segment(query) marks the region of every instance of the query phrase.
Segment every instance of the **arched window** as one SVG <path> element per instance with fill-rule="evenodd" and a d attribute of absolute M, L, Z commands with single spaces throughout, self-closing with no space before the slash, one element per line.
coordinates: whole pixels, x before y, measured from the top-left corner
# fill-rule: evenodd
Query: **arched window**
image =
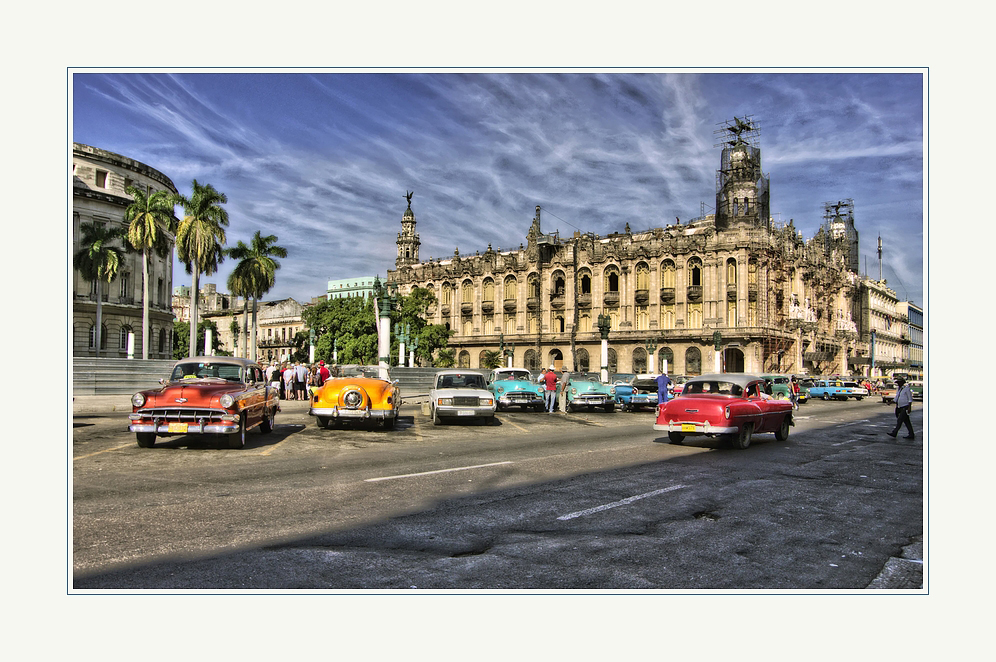
<path fill-rule="evenodd" d="M 538 274 L 532 274 L 528 277 L 527 286 L 527 297 L 530 298 L 535 299 L 540 297 L 540 282 Z"/>
<path fill-rule="evenodd" d="M 538 365 L 537 354 L 534 349 L 529 349 L 524 353 L 523 360 L 523 364 L 525 368 L 532 371 L 538 369 Z"/>
<path fill-rule="evenodd" d="M 688 319 L 687 328 L 701 328 L 703 316 L 701 303 L 696 303 L 692 304 L 688 304 Z"/>
<path fill-rule="evenodd" d="M 441 287 L 441 301 L 442 305 L 448 305 L 452 304 L 452 298 L 453 286 L 448 283 L 443 283 Z"/>
<path fill-rule="evenodd" d="M 687 264 L 688 274 L 688 286 L 702 286 L 702 259 L 694 257 L 689 259 Z"/>
<path fill-rule="evenodd" d="M 672 303 L 671 305 L 663 305 L 661 308 L 661 329 L 675 329 L 675 307 Z"/>
<path fill-rule="evenodd" d="M 493 302 L 494 300 L 495 285 L 492 279 L 489 278 L 484 280 L 483 284 L 482 293 L 482 301 L 486 301 Z"/>
<path fill-rule="evenodd" d="M 510 275 L 505 278 L 503 286 L 504 292 L 504 300 L 517 300 L 517 282 L 515 277 Z"/>
<path fill-rule="evenodd" d="M 661 288 L 675 288 L 675 263 L 669 259 L 662 262 L 661 267 Z"/>
<path fill-rule="evenodd" d="M 619 277 L 618 268 L 614 266 L 606 267 L 604 274 L 604 288 L 606 292 L 619 292 Z"/>
<path fill-rule="evenodd" d="M 667 370 L 669 373 L 673 371 L 674 365 L 673 353 L 671 349 L 667 347 L 659 349 L 658 356 L 657 370 L 660 374 L 665 371 L 665 360 L 667 363 Z"/>
<path fill-rule="evenodd" d="M 503 333 L 506 335 L 513 335 L 516 331 L 516 318 L 515 314 L 505 314 L 503 325 Z"/>
<path fill-rule="evenodd" d="M 648 372 L 647 365 L 647 353 L 645 348 L 638 347 L 633 350 L 632 362 L 633 372 L 639 374 L 646 373 Z"/>
<path fill-rule="evenodd" d="M 580 277 L 580 294 L 591 294 L 591 278 L 590 274 L 582 273 Z"/>
<path fill-rule="evenodd" d="M 635 272 L 636 274 L 636 290 L 648 290 L 650 282 L 650 271 L 649 266 L 645 263 L 642 262 L 637 264 Z"/>
<path fill-rule="evenodd" d="M 579 316 L 578 328 L 578 332 L 590 332 L 592 329 L 591 315 L 587 314 L 583 314 Z"/>
<path fill-rule="evenodd" d="M 566 289 L 566 281 L 563 272 L 558 271 L 554 273 L 552 281 L 552 294 L 555 296 L 564 296 Z"/>
<path fill-rule="evenodd" d="M 685 368 L 684 373 L 687 375 L 697 375 L 701 374 L 701 353 L 699 349 L 695 347 L 691 347 L 686 350 L 685 357 Z"/>
<path fill-rule="evenodd" d="M 474 287 L 473 282 L 469 279 L 465 279 L 462 284 L 462 296 L 461 301 L 464 303 L 473 303 L 474 299 Z"/>
<path fill-rule="evenodd" d="M 616 351 L 612 348 L 608 348 L 608 371 L 610 374 L 618 372 L 618 364 Z"/>
<path fill-rule="evenodd" d="M 468 317 L 464 317 L 462 321 L 462 334 L 465 336 L 473 336 L 473 327 L 472 318 Z"/>
<path fill-rule="evenodd" d="M 494 320 L 493 316 L 487 316 L 483 318 L 483 331 L 484 335 L 494 335 Z"/>
<path fill-rule="evenodd" d="M 531 312 L 527 314 L 527 333 L 534 334 L 539 333 L 539 314 Z"/>
<path fill-rule="evenodd" d="M 158 352 L 161 354 L 166 352 L 166 333 L 165 329 L 160 329 L 159 334 L 158 348 Z"/>
<path fill-rule="evenodd" d="M 735 259 L 731 258 L 726 261 L 726 280 L 728 285 L 737 283 L 737 264 Z"/>
<path fill-rule="evenodd" d="M 581 372 L 590 372 L 590 362 L 588 350 L 580 348 L 575 351 L 575 357 L 576 369 Z"/>
<path fill-rule="evenodd" d="M 129 325 L 125 325 L 120 328 L 119 333 L 119 350 L 123 351 L 127 350 L 128 344 L 128 337 L 131 332 L 132 334 L 132 329 Z"/>
<path fill-rule="evenodd" d="M 107 350 L 107 328 L 105 324 L 102 324 L 101 329 L 101 335 L 100 350 Z M 94 349 L 95 345 L 95 325 L 91 325 L 89 329 L 89 334 L 88 349 Z"/>
<path fill-rule="evenodd" d="M 464 369 L 470 369 L 470 354 L 467 350 L 463 350 L 459 353 L 458 362 L 458 367 Z"/>
<path fill-rule="evenodd" d="M 554 332 L 563 333 L 565 332 L 565 320 L 563 315 L 558 315 L 554 317 Z"/>
<path fill-rule="evenodd" d="M 636 328 L 639 330 L 649 330 L 649 307 L 645 306 L 638 306 L 636 309 Z"/>

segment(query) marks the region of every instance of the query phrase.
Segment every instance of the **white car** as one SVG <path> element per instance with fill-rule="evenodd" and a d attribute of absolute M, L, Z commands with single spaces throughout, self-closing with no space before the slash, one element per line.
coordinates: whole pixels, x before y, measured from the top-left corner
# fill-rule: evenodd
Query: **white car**
<path fill-rule="evenodd" d="M 480 372 L 458 369 L 450 369 L 437 372 L 430 394 L 430 411 L 434 425 L 439 425 L 446 419 L 465 418 L 487 424 L 494 418 L 496 407 L 495 397 L 487 388 L 485 376 Z"/>

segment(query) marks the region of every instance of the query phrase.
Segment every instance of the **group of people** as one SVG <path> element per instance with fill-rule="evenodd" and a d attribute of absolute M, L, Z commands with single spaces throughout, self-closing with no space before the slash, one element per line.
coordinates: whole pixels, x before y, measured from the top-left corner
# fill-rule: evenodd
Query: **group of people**
<path fill-rule="evenodd" d="M 560 394 L 559 401 L 559 410 L 566 413 L 566 390 L 569 377 L 569 373 L 565 371 L 560 379 L 555 371 L 555 366 L 552 365 L 548 368 L 543 368 L 538 378 L 538 382 L 544 386 L 544 398 L 547 411 L 551 414 L 555 411 L 558 400 L 558 379 L 560 383 L 559 390 Z M 665 371 L 656 378 L 658 386 L 658 403 L 662 404 L 668 401 L 671 380 Z"/>
<path fill-rule="evenodd" d="M 310 365 L 306 363 L 286 361 L 263 365 L 266 379 L 275 389 L 279 389 L 280 399 L 289 400 L 310 400 L 310 393 L 322 385 L 330 378 L 335 376 L 335 366 L 329 367 L 321 360 Z"/>

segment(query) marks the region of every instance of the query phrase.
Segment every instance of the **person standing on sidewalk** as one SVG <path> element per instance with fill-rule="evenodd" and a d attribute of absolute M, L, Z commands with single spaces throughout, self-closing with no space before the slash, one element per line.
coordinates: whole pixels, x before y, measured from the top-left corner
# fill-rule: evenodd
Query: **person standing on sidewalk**
<path fill-rule="evenodd" d="M 896 407 L 895 411 L 897 419 L 896 425 L 893 431 L 886 433 L 892 437 L 896 437 L 900 428 L 905 424 L 908 434 L 903 438 L 912 439 L 916 439 L 910 418 L 910 414 L 912 405 L 912 393 L 904 378 L 900 377 L 896 379 L 897 388 L 897 392 L 895 396 L 895 403 Z"/>
<path fill-rule="evenodd" d="M 550 414 L 554 413 L 554 409 L 556 401 L 557 376 L 552 365 L 543 375 L 543 381 L 545 385 L 545 398 L 547 409 Z"/>
<path fill-rule="evenodd" d="M 800 389 L 798 381 L 795 375 L 792 375 L 789 387 L 789 394 L 794 410 L 798 410 L 798 405 Z"/>

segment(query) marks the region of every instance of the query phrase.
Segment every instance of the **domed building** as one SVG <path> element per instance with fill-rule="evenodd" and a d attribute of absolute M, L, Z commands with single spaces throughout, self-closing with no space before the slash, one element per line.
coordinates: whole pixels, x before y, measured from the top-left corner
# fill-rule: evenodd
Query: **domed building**
<path fill-rule="evenodd" d="M 608 372 L 637 373 L 658 372 L 666 365 L 671 374 L 694 375 L 714 371 L 830 374 L 848 372 L 853 359 L 868 351 L 858 336 L 855 315 L 860 314 L 860 282 L 852 201 L 825 204 L 824 224 L 814 238 L 805 241 L 792 223 L 775 223 L 770 216 L 769 180 L 762 172 L 756 125 L 748 118 L 725 123 L 714 213 L 686 222 L 634 231 L 630 227 L 606 236 L 577 232 L 568 237 L 543 232 L 539 205 L 525 239 L 518 249 L 504 250 L 489 246 L 481 253 L 419 262 L 419 238 L 410 199 L 397 240 L 396 268 L 387 277 L 405 295 L 415 287 L 429 288 L 439 301 L 429 312 L 429 320 L 455 331 L 449 342 L 461 367 L 479 368 L 487 351 L 510 350 L 513 365 L 534 369 L 551 365 L 568 370 L 597 371 L 601 368 L 601 328 L 608 330 Z"/>
<path fill-rule="evenodd" d="M 90 222 L 127 228 L 123 213 L 134 200 L 124 191 L 128 186 L 147 187 L 152 192 L 163 190 L 175 195 L 178 191 L 170 179 L 150 166 L 118 154 L 79 143 L 73 143 L 73 169 L 72 256 L 80 250 L 80 224 Z M 100 356 L 128 358 L 129 336 L 136 358 L 141 358 L 141 339 L 143 310 L 142 253 L 125 251 L 116 279 L 102 286 L 102 324 Z M 148 350 L 150 359 L 172 359 L 173 332 L 172 289 L 172 238 L 168 237 L 171 250 L 163 257 L 152 251 L 149 255 L 149 310 L 150 322 Z M 72 350 L 75 357 L 95 356 L 96 292 L 95 283 L 86 281 L 80 273 L 72 270 Z"/>

